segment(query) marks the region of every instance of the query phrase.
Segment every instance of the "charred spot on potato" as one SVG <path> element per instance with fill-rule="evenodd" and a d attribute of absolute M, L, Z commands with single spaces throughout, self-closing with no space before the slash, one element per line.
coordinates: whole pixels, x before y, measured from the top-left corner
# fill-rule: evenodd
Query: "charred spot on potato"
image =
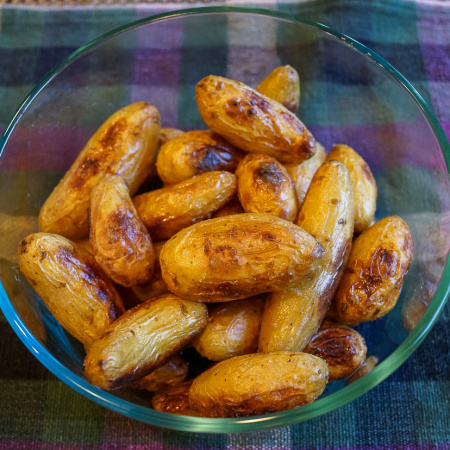
<path fill-rule="evenodd" d="M 277 191 L 281 189 L 284 178 L 278 167 L 276 163 L 270 162 L 266 162 L 256 169 L 253 173 L 254 178 L 256 183 L 266 185 L 270 187 L 275 191 Z"/>
<path fill-rule="evenodd" d="M 105 132 L 103 136 L 99 141 L 100 146 L 104 148 L 111 148 L 118 144 L 117 143 L 121 141 L 122 136 L 126 131 L 128 126 L 128 122 L 126 118 L 121 118 L 115 122 L 110 125 Z"/>
<path fill-rule="evenodd" d="M 100 172 L 102 165 L 103 160 L 100 157 L 100 155 L 96 156 L 91 154 L 87 154 L 79 163 L 77 168 L 74 172 L 69 184 L 69 189 L 80 189 L 84 186 L 85 182 L 89 180 Z"/>

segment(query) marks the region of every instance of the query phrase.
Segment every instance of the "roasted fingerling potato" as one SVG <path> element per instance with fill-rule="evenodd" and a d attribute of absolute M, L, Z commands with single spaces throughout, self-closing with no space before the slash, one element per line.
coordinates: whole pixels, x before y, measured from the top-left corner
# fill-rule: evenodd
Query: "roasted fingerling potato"
<path fill-rule="evenodd" d="M 231 199 L 231 200 L 218 210 L 214 212 L 211 216 L 211 218 L 214 218 L 226 216 L 230 215 L 241 214 L 245 212 L 243 209 L 238 197 L 236 196 Z"/>
<path fill-rule="evenodd" d="M 355 239 L 345 271 L 334 300 L 334 307 L 340 320 L 350 324 L 374 320 L 383 316 L 394 308 L 399 297 L 405 277 L 409 269 L 413 255 L 413 242 L 409 228 L 405 221 L 398 216 L 387 216 L 368 228 Z"/>
<path fill-rule="evenodd" d="M 172 386 L 155 393 L 152 398 L 152 404 L 154 409 L 161 412 L 189 416 L 198 416 L 199 414 L 192 410 L 189 403 L 189 390 L 194 380 L 191 379 L 175 386 Z"/>
<path fill-rule="evenodd" d="M 39 214 L 39 231 L 59 234 L 73 240 L 82 239 L 88 235 L 88 211 L 91 190 L 104 174 L 116 174 L 122 176 L 128 185 L 132 197 L 148 175 L 150 167 L 156 156 L 160 130 L 160 116 L 156 107 L 146 102 L 137 102 L 121 109 L 108 118 L 91 138 L 62 179 L 49 196 L 42 207 Z"/>
<path fill-rule="evenodd" d="M 94 259 L 93 255 L 69 240 L 61 236 L 48 233 L 36 233 L 28 236 L 19 243 L 18 256 L 20 270 L 58 322 L 65 330 L 88 347 L 106 331 L 121 315 L 124 311 L 122 300 L 113 283 L 104 273 Z"/>
<path fill-rule="evenodd" d="M 201 80 L 196 86 L 196 101 L 201 116 L 206 125 L 212 130 L 223 137 L 234 146 L 247 152 L 268 154 L 283 163 L 288 162 L 300 162 L 311 157 L 314 153 L 314 138 L 304 124 L 291 112 L 281 104 L 258 92 L 243 83 L 222 77 L 210 75 Z"/>
<path fill-rule="evenodd" d="M 296 220 L 298 215 L 298 203 L 296 194 L 294 184 L 285 167 L 273 157 L 263 154 L 252 153 L 245 156 L 240 162 L 236 170 L 237 182 L 237 191 L 240 202 L 245 212 L 250 213 L 265 213 L 273 215 L 292 222 Z"/>
<path fill-rule="evenodd" d="M 285 220 L 266 214 L 250 214 L 246 213 L 206 220 L 182 230 L 166 242 L 160 254 L 160 260 L 162 276 L 170 291 L 184 299 L 205 302 L 220 302 L 246 298 L 265 292 L 282 290 L 296 283 L 297 279 L 309 273 L 323 254 L 323 248 L 314 238 L 300 227 Z"/>
<path fill-rule="evenodd" d="M 256 353 L 232 358 L 218 363 L 195 378 L 189 390 L 189 401 L 191 409 L 206 417 L 237 417 L 257 415 L 292 409 L 312 402 L 321 395 L 327 383 L 328 377 L 328 365 L 320 358 L 306 353 L 284 352 L 276 352 L 263 354 Z"/>
<path fill-rule="evenodd" d="M 182 300 L 174 295 L 169 294 L 149 300 L 125 312 L 89 349 L 84 363 L 85 367 L 85 376 L 91 383 L 105 390 L 111 390 L 129 385 L 148 375 L 163 364 L 189 344 L 192 340 L 207 324 L 207 309 L 204 304 Z"/>

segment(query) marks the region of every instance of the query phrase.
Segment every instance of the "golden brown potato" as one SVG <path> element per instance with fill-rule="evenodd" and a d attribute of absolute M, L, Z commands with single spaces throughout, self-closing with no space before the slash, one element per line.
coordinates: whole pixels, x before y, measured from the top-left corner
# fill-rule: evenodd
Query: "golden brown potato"
<path fill-rule="evenodd" d="M 408 225 L 399 216 L 389 216 L 377 222 L 362 233 L 354 241 L 346 269 L 335 298 L 334 305 L 339 318 L 345 322 L 352 323 L 374 320 L 388 313 L 395 305 L 400 294 L 404 279 L 409 269 L 413 254 L 413 242 Z"/>
<path fill-rule="evenodd" d="M 257 86 L 256 90 L 262 94 L 280 103 L 293 113 L 296 113 L 300 100 L 300 79 L 297 71 L 289 65 L 285 65 L 276 68 Z"/>
<path fill-rule="evenodd" d="M 207 218 L 215 211 L 227 203 L 236 193 L 236 178 L 234 174 L 226 171 L 215 171 L 202 174 L 176 184 L 136 196 L 133 201 L 138 214 L 154 240 L 164 240 L 169 238 L 179 231 L 188 226 Z"/>
<path fill-rule="evenodd" d="M 325 162 L 327 155 L 322 145 L 316 141 L 315 148 L 315 153 L 311 158 L 300 163 L 292 164 L 284 164 L 284 165 L 294 184 L 299 208 L 301 208 L 312 179 L 318 168 Z"/>
<path fill-rule="evenodd" d="M 152 404 L 155 410 L 162 412 L 180 415 L 195 416 L 199 415 L 191 409 L 189 403 L 189 390 L 192 384 L 193 380 L 189 380 L 180 384 L 168 388 L 154 394 L 152 398 Z"/>
<path fill-rule="evenodd" d="M 168 362 L 156 369 L 148 375 L 142 378 L 135 383 L 134 383 L 132 387 L 137 389 L 141 389 L 153 392 L 159 391 L 174 386 L 178 385 L 185 381 L 188 375 L 189 367 L 186 361 L 179 355 L 174 355 Z"/>
<path fill-rule="evenodd" d="M 173 295 L 169 294 L 145 302 L 125 312 L 107 331 L 104 335 L 95 341 L 88 351 L 85 361 L 85 376 L 92 384 L 107 390 L 113 390 L 131 384 L 144 377 L 165 363 L 189 343 L 207 325 L 207 307 L 200 303 L 185 301 Z"/>
<path fill-rule="evenodd" d="M 345 165 L 337 161 L 327 161 L 315 173 L 296 223 L 318 240 L 324 248 L 325 252 L 314 272 L 301 279 L 293 286 L 283 291 L 269 294 L 267 298 L 260 332 L 259 351 L 270 352 L 281 350 L 302 351 L 317 331 L 324 318 L 346 265 L 352 240 L 354 217 L 353 192 L 349 172 Z"/>
<path fill-rule="evenodd" d="M 328 377 L 328 366 L 321 358 L 306 353 L 284 352 L 276 352 L 264 354 L 254 354 L 235 357 L 218 363 L 197 377 L 193 382 L 189 392 L 189 401 L 192 409 L 207 417 L 234 417 L 264 414 L 290 409 L 310 403 L 320 396 L 326 386 Z"/>
<path fill-rule="evenodd" d="M 174 184 L 202 173 L 214 171 L 225 171 L 234 172 L 239 162 L 245 154 L 231 145 L 225 139 L 209 130 L 194 130 L 182 134 L 177 137 L 170 140 L 162 146 L 157 158 L 157 168 L 160 179 L 167 184 Z"/>
<path fill-rule="evenodd" d="M 322 246 L 300 227 L 282 219 L 266 214 L 241 214 L 206 220 L 182 230 L 165 244 L 160 255 L 161 270 L 163 278 L 170 291 L 183 298 L 194 301 L 217 302 L 247 298 L 264 292 L 282 290 L 296 282 L 298 278 L 310 272 L 313 266 L 323 253 Z"/>
<path fill-rule="evenodd" d="M 68 171 L 50 195 L 40 210 L 39 219 L 39 231 L 59 234 L 74 240 L 81 239 L 88 235 L 88 211 L 91 189 L 105 173 L 121 175 L 128 185 L 131 195 L 134 195 L 138 188 L 145 179 L 150 169 L 151 163 L 155 156 L 159 137 L 160 123 L 159 112 L 154 106 L 144 102 L 137 102 L 121 109 L 108 118 L 88 142 Z"/>
<path fill-rule="evenodd" d="M 272 156 L 281 162 L 300 162 L 311 157 L 314 153 L 314 139 L 312 135 L 302 122 L 291 112 L 279 103 L 261 94 L 255 90 L 240 82 L 212 75 L 201 80 L 196 86 L 196 100 L 201 117 L 209 128 L 223 137 L 236 147 L 248 152 L 263 153 Z"/>
<path fill-rule="evenodd" d="M 355 330 L 345 325 L 325 320 L 319 330 L 313 337 L 304 350 L 306 352 L 322 358 L 327 364 L 329 368 L 329 382 L 336 381 L 347 377 L 357 370 L 364 361 L 367 353 L 367 348 L 363 337 Z"/>
<path fill-rule="evenodd" d="M 349 170 L 353 186 L 355 209 L 355 234 L 359 234 L 369 226 L 373 224 L 375 215 L 377 195 L 377 185 L 372 173 L 368 165 L 365 161 L 355 150 L 348 146 L 340 144 L 341 145 L 334 145 L 328 156 L 329 160 L 333 159 L 341 162 L 346 165 Z"/>
<path fill-rule="evenodd" d="M 155 253 L 150 235 L 139 217 L 133 204 L 127 187 L 123 179 L 116 175 L 106 175 L 92 188 L 89 213 L 90 239 L 96 261 L 113 281 L 123 286 L 131 286 L 148 282 L 152 276 L 155 260 Z"/>
<path fill-rule="evenodd" d="M 274 158 L 268 155 L 254 153 L 248 155 L 240 162 L 236 171 L 238 191 L 238 195 L 241 204 L 245 212 L 250 213 L 265 213 L 273 215 L 292 222 L 297 219 L 298 211 L 298 203 L 294 185 L 292 180 L 284 166 Z"/>
<path fill-rule="evenodd" d="M 228 203 L 218 210 L 214 212 L 211 216 L 211 218 L 221 217 L 231 215 L 240 214 L 244 213 L 244 211 L 238 197 L 234 196 Z"/>
<path fill-rule="evenodd" d="M 200 355 L 214 361 L 221 361 L 236 356 L 253 353 L 257 350 L 260 326 L 264 305 L 264 295 L 250 298 L 221 304 L 214 307 L 209 310 L 209 320 L 207 325 L 200 335 L 193 341 L 193 345 Z"/>
<path fill-rule="evenodd" d="M 122 301 L 113 284 L 102 271 L 94 259 L 93 255 L 62 236 L 46 233 L 35 233 L 25 238 L 19 245 L 18 254 L 20 269 L 26 278 L 55 318 L 65 330 L 88 347 L 123 313 L 124 309 Z"/>
<path fill-rule="evenodd" d="M 366 359 L 356 371 L 346 380 L 346 384 L 350 384 L 356 381 L 372 371 L 377 365 L 379 361 L 378 357 L 374 356 L 370 356 L 370 357 Z"/>

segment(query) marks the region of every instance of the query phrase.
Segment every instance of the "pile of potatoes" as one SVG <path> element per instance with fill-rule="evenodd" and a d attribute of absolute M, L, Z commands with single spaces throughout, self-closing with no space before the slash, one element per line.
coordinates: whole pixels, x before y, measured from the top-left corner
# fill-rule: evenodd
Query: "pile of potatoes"
<path fill-rule="evenodd" d="M 126 387 L 153 391 L 153 407 L 163 412 L 211 417 L 233 417 L 269 413 L 294 408 L 311 402 L 321 395 L 327 383 L 351 376 L 365 360 L 367 350 L 363 337 L 351 327 L 355 324 L 380 318 L 394 307 L 411 262 L 413 242 L 407 225 L 399 216 L 391 216 L 374 223 L 377 189 L 372 173 L 363 158 L 347 145 L 336 145 L 327 153 L 295 114 L 301 97 L 298 73 L 291 66 L 278 67 L 254 89 L 242 83 L 217 76 L 207 76 L 196 85 L 196 103 L 207 130 L 183 131 L 162 127 L 157 107 L 142 101 L 117 111 L 98 129 L 39 211 L 39 231 L 19 243 L 19 268 L 59 323 L 86 347 L 85 378 L 106 391 Z M 192 375 L 187 349 L 209 361 L 205 372 Z M 162 187 L 147 190 L 158 178 Z"/>

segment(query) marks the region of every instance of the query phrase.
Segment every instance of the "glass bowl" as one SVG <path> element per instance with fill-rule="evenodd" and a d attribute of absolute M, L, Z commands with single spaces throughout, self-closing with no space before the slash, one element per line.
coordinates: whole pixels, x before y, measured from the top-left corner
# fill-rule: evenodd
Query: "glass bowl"
<path fill-rule="evenodd" d="M 414 88 L 390 64 L 361 44 L 325 26 L 275 12 L 237 8 L 199 8 L 146 18 L 110 32 L 81 48 L 60 63 L 34 88 L 15 114 L 0 140 L 0 221 L 2 228 L 0 239 L 0 305 L 8 321 L 22 341 L 41 363 L 69 386 L 100 405 L 134 419 L 172 429 L 200 432 L 237 432 L 289 425 L 324 414 L 362 395 L 386 378 L 406 360 L 428 333 L 444 306 L 449 289 L 450 269 L 447 263 L 450 241 L 450 187 L 448 174 L 449 144 L 435 116 Z M 415 255 L 400 298 L 394 310 L 382 319 L 358 326 L 368 345 L 368 363 L 349 379 L 329 384 L 323 395 L 314 403 L 284 412 L 244 418 L 212 419 L 165 414 L 152 410 L 150 396 L 129 390 L 106 392 L 89 384 L 83 375 L 84 348 L 58 325 L 17 268 L 17 245 L 22 238 L 37 230 L 37 216 L 41 205 L 96 128 L 114 111 L 131 102 L 145 99 L 160 109 L 163 126 L 186 130 L 204 127 L 194 100 L 195 83 L 208 74 L 225 76 L 256 86 L 274 67 L 289 64 L 299 71 L 301 82 L 301 102 L 298 115 L 327 150 L 334 143 L 346 143 L 361 153 L 371 167 L 379 187 L 377 219 L 393 214 L 399 214 L 410 225 L 415 245 Z"/>

